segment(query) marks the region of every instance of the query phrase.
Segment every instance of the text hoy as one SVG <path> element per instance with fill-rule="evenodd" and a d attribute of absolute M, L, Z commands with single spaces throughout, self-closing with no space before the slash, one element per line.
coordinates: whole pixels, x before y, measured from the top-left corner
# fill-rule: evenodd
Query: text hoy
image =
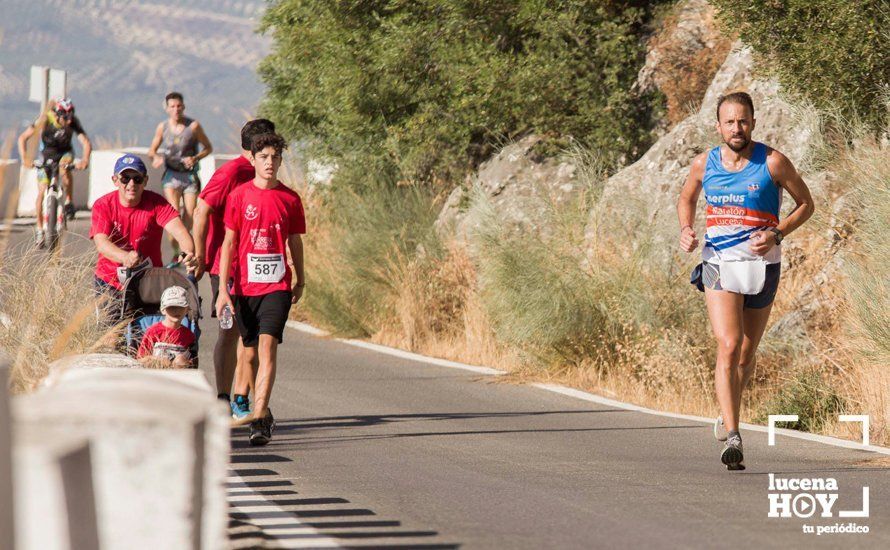
<path fill-rule="evenodd" d="M 835 478 L 778 478 L 770 472 L 769 477 L 769 510 L 768 517 L 774 518 L 787 518 L 791 517 L 806 518 L 812 517 L 818 512 L 820 517 L 825 518 L 834 517 L 833 509 L 838 499 L 838 485 Z M 869 487 L 862 487 L 862 505 L 860 510 L 838 510 L 838 517 L 869 517 Z M 774 492 L 772 491 L 795 491 L 793 492 Z"/>

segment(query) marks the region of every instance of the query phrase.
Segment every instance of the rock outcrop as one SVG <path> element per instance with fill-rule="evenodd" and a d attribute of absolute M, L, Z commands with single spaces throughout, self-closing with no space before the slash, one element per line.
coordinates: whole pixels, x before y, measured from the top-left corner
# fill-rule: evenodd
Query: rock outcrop
<path fill-rule="evenodd" d="M 542 216 L 551 205 L 573 199 L 582 188 L 578 165 L 569 158 L 546 158 L 536 153 L 535 148 L 542 138 L 533 134 L 503 148 L 499 153 L 481 165 L 476 175 L 468 180 L 467 185 L 456 188 L 449 196 L 436 222 L 436 228 L 442 235 L 453 235 L 459 240 L 466 240 L 472 223 L 466 215 L 474 186 L 487 196 L 501 218 L 510 226 L 529 231 L 540 231 Z"/>
<path fill-rule="evenodd" d="M 734 39 L 722 33 L 717 22 L 714 8 L 705 0 L 681 0 L 661 22 L 660 28 L 648 42 L 646 60 L 638 75 L 635 89 L 641 92 L 660 90 L 666 98 L 668 122 L 673 125 L 685 118 L 691 106 L 699 103 L 704 92 L 729 51 Z"/>

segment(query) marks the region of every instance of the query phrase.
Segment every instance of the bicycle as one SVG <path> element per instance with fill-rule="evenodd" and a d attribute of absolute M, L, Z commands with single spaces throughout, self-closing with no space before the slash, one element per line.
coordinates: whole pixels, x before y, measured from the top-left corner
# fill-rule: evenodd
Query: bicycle
<path fill-rule="evenodd" d="M 65 198 L 65 190 L 60 177 L 60 170 L 70 171 L 74 170 L 78 159 L 64 165 L 53 159 L 36 159 L 33 164 L 35 168 L 44 170 L 49 181 L 43 200 L 43 216 L 45 236 L 41 248 L 45 247 L 52 251 L 57 248 L 61 240 L 61 235 L 67 228 L 67 217 L 64 210 Z"/>

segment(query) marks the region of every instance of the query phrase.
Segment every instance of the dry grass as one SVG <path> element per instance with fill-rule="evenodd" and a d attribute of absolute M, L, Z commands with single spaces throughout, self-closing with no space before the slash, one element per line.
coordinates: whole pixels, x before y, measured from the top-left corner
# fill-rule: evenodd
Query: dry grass
<path fill-rule="evenodd" d="M 516 352 L 497 340 L 476 285 L 476 269 L 465 246 L 455 242 L 447 246 L 447 253 L 443 259 L 434 263 L 416 259 L 400 262 L 392 272 L 398 275 L 397 286 L 400 290 L 395 304 L 396 318 L 371 338 L 375 342 L 432 356 L 510 371 L 518 368 L 522 361 Z"/>
<path fill-rule="evenodd" d="M 66 258 L 58 254 L 50 256 L 45 252 L 24 247 L 8 250 L 0 270 L 0 308 L 6 316 L 5 322 L 0 325 L 0 347 L 12 359 L 11 390 L 15 393 L 30 392 L 47 376 L 49 363 L 65 355 L 110 350 L 117 336 L 117 331 L 109 331 L 99 326 L 96 315 L 97 301 L 92 290 L 90 278 L 94 261 L 94 254 Z"/>

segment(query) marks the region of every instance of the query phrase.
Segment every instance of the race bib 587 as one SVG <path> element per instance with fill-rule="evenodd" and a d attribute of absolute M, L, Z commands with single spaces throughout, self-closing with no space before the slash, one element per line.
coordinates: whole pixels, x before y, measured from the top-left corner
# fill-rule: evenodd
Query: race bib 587
<path fill-rule="evenodd" d="M 283 254 L 255 254 L 247 253 L 248 273 L 248 282 L 253 283 L 275 283 L 279 282 L 284 278 L 286 266 Z"/>

